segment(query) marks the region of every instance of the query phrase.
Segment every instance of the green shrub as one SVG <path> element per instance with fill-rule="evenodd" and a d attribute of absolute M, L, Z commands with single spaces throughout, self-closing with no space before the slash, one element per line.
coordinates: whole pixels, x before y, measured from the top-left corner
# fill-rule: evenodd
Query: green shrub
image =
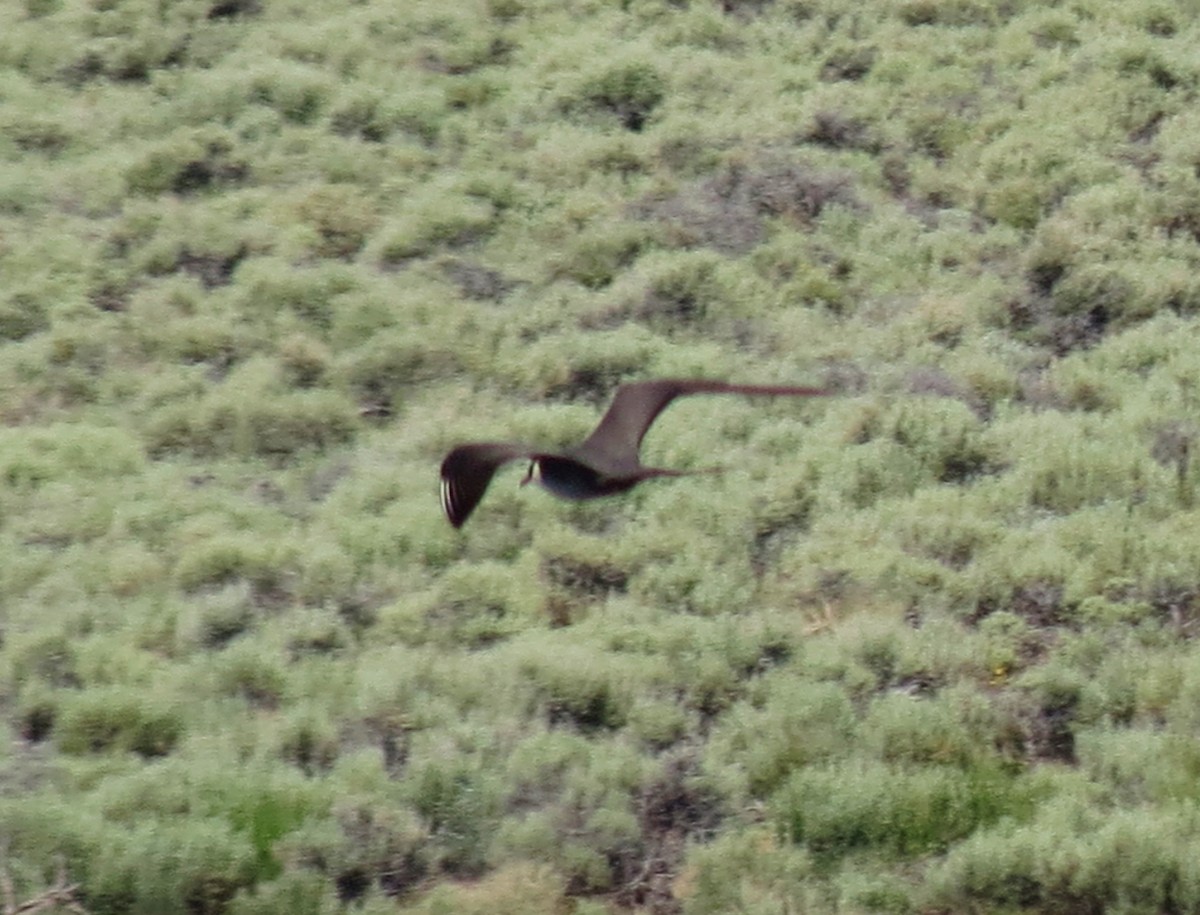
<path fill-rule="evenodd" d="M 899 7 L 899 15 L 906 25 L 974 25 L 988 23 L 997 15 L 991 5 L 975 0 L 952 0 L 952 2 L 937 2 L 937 0 L 907 0 Z"/>
<path fill-rule="evenodd" d="M 188 591 L 230 585 L 240 579 L 264 581 L 275 576 L 275 563 L 270 546 L 259 538 L 247 535 L 228 534 L 211 538 L 208 542 L 194 544 L 180 560 L 176 568 L 176 578 L 182 588 Z"/>
<path fill-rule="evenodd" d="M 501 868 L 478 881 L 459 883 L 439 884 L 423 899 L 400 910 L 403 915 L 439 915 L 450 911 L 464 915 L 555 915 L 568 903 L 581 915 L 603 915 L 587 901 L 565 902 L 562 896 L 560 877 L 541 864 L 518 863 Z M 384 915 L 394 910 L 394 902 L 386 900 L 379 909 L 370 909 L 370 915 Z"/>
<path fill-rule="evenodd" d="M 1080 763 L 1096 783 L 1108 786 L 1126 803 L 1132 806 L 1144 804 L 1186 804 L 1191 802 L 1196 775 L 1200 768 L 1200 757 L 1195 746 L 1179 734 L 1148 731 L 1142 727 L 1083 731 L 1077 742 Z"/>
<path fill-rule="evenodd" d="M 449 875 L 472 876 L 482 873 L 485 865 L 489 839 L 496 826 L 498 796 L 497 787 L 487 775 L 465 762 L 456 760 L 429 761 L 413 772 L 410 788 L 413 808 L 421 815 L 435 845 L 438 865 Z"/>
<path fill-rule="evenodd" d="M 346 609 L 363 599 L 356 585 L 356 572 L 353 559 L 344 549 L 335 544 L 317 543 L 305 555 L 302 562 L 301 580 L 297 597 L 308 605 L 331 605 Z"/>
<path fill-rule="evenodd" d="M 573 727 L 585 733 L 609 730 L 623 726 L 627 719 L 631 703 L 631 684 L 626 678 L 627 671 L 614 661 L 595 663 L 588 652 L 561 650 L 547 657 L 528 656 L 522 663 L 522 670 L 535 689 L 548 725 Z"/>
<path fill-rule="evenodd" d="M 384 142 L 396 127 L 394 111 L 389 111 L 387 98 L 374 88 L 356 87 L 331 106 L 330 117 L 330 127 L 337 134 L 349 137 L 356 137 L 369 142 Z"/>
<path fill-rule="evenodd" d="M 335 894 L 324 875 L 305 870 L 286 871 L 274 880 L 259 882 L 249 887 L 240 889 L 225 909 L 226 915 L 325 915 L 333 910 Z"/>
<path fill-rule="evenodd" d="M 821 0 L 274 4 L 253 0 L 23 0 L 0 11 L 0 675 L 14 740 L 0 743 L 0 837 L 17 907 L 54 881 L 58 854 L 89 913 L 548 912 L 1178 911 L 1200 910 L 1194 880 L 1200 691 L 1200 511 L 1196 510 L 1200 297 L 1195 26 L 1181 5 L 903 0 L 854 8 Z M 643 485 L 622 498 L 568 505 L 516 485 L 522 467 L 504 467 L 477 518 L 457 532 L 439 516 L 437 462 L 456 441 L 497 438 L 559 448 L 587 436 L 622 381 L 684 375 L 813 380 L 835 392 L 801 406 L 694 397 L 667 410 L 646 439 L 645 460 L 688 470 L 723 463 L 725 473 Z"/>
<path fill-rule="evenodd" d="M 272 108 L 290 122 L 303 125 L 315 122 L 327 104 L 332 94 L 332 84 L 327 76 L 314 68 L 295 63 L 285 63 L 272 61 L 247 75 L 251 100 Z"/>
<path fill-rule="evenodd" d="M 607 740 L 602 748 L 593 748 L 594 740 L 553 732 L 534 736 L 519 747 L 509 776 L 517 780 L 509 802 L 520 814 L 505 821 L 496 839 L 496 853 L 504 858 L 546 861 L 562 874 L 568 894 L 583 895 L 620 890 L 639 874 L 647 858 L 659 852 L 672 858 L 677 852 L 666 836 L 694 834 L 710 827 L 719 816 L 719 801 L 695 775 L 688 755 L 667 756 L 661 766 L 644 765 L 635 749 Z"/>
<path fill-rule="evenodd" d="M 601 289 L 612 283 L 621 269 L 628 266 L 634 261 L 645 245 L 645 232 L 640 226 L 619 224 L 615 226 L 603 226 L 582 233 L 573 241 L 562 260 L 556 267 L 555 274 L 572 280 L 589 289 Z"/>
<path fill-rule="evenodd" d="M 328 716 L 311 709 L 301 709 L 291 715 L 283 724 L 279 750 L 281 758 L 294 765 L 301 771 L 310 776 L 328 772 L 335 762 L 339 753 L 339 736 L 336 728 Z"/>
<path fill-rule="evenodd" d="M 64 696 L 56 720 L 54 730 L 57 744 L 62 752 L 74 755 L 112 751 L 131 752 L 147 758 L 162 756 L 171 752 L 185 731 L 182 713 L 170 704 L 154 697 L 148 697 L 131 688 L 115 687 L 94 687 L 84 692 Z"/>
<path fill-rule="evenodd" d="M 891 913 L 905 913 L 918 910 L 914 898 L 915 894 L 909 882 L 900 876 L 867 874 L 852 871 L 843 875 L 837 880 L 840 904 L 856 911 Z"/>
<path fill-rule="evenodd" d="M 628 727 L 632 736 L 652 749 L 662 750 L 681 742 L 695 726 L 692 716 L 678 702 L 660 698 L 643 697 L 635 700 L 628 714 Z"/>
<path fill-rule="evenodd" d="M 916 455 L 894 441 L 878 440 L 862 444 L 848 451 L 844 460 L 829 474 L 829 483 L 849 505 L 855 508 L 867 508 L 888 497 L 912 495 L 925 475 L 925 471 Z"/>
<path fill-rule="evenodd" d="M 415 644 L 427 643 L 481 648 L 505 638 L 519 628 L 521 622 L 512 597 L 504 587 L 496 587 L 495 575 L 502 565 L 485 561 L 471 567 L 460 566 L 450 569 L 436 593 L 411 600 L 396 608 L 392 616 L 393 625 L 401 631 L 406 641 Z"/>
<path fill-rule="evenodd" d="M 457 362 L 455 354 L 396 332 L 377 334 L 373 339 L 340 355 L 338 362 L 338 375 L 350 389 L 356 401 L 366 409 L 385 410 L 385 415 L 398 408 L 401 395 L 413 386 L 452 371 Z"/>
<path fill-rule="evenodd" d="M 306 450 L 322 450 L 345 442 L 353 436 L 358 424 L 357 412 L 344 398 L 329 390 L 305 390 L 248 398 L 232 389 L 221 389 L 198 404 L 181 404 L 161 410 L 153 417 L 146 431 L 147 446 L 151 453 L 160 456 L 181 450 L 204 456 L 227 454 L 255 456 L 283 460 Z"/>
<path fill-rule="evenodd" d="M 726 912 L 741 911 L 758 915 L 789 910 L 794 906 L 819 908 L 828 901 L 822 901 L 823 891 L 816 879 L 816 868 L 809 852 L 780 842 L 774 831 L 762 826 L 753 826 L 728 831 L 711 843 L 699 844 L 689 849 L 685 865 L 675 883 L 675 893 L 682 901 L 686 915 L 719 915 Z"/>
<path fill-rule="evenodd" d="M 508 788 L 507 806 L 517 810 L 545 808 L 549 811 L 553 810 L 552 802 L 565 791 L 568 774 L 587 767 L 592 760 L 592 745 L 586 736 L 566 729 L 542 727 L 534 729 L 515 745 L 505 765 L 506 784 Z M 553 834 L 553 825 L 535 821 L 525 834 L 534 838 L 548 830 Z M 551 844 L 558 840 L 552 837 Z"/>
<path fill-rule="evenodd" d="M 867 742 L 884 761 L 900 765 L 907 764 L 925 765 L 934 764 L 965 766 L 975 757 L 974 736 L 968 732 L 951 702 L 938 698 L 923 699 L 895 693 L 875 699 L 862 723 L 862 730 Z"/>
<path fill-rule="evenodd" d="M 216 186 L 239 183 L 245 179 L 249 171 L 249 165 L 234 154 L 235 142 L 225 135 L 199 132 L 187 132 L 177 134 L 150 146 L 124 173 L 130 193 L 153 196 L 169 192 L 186 194 L 209 190 Z"/>
<path fill-rule="evenodd" d="M 282 259 L 262 257 L 248 260 L 238 272 L 235 288 L 241 310 L 245 316 L 256 319 L 268 328 L 288 325 L 281 323 L 284 316 L 293 315 L 320 333 L 326 332 L 334 321 L 340 297 L 361 288 L 361 280 L 347 265 L 331 262 L 301 269 Z"/>
<path fill-rule="evenodd" d="M 52 737 L 54 729 L 57 723 L 63 694 L 54 688 L 37 681 L 26 681 L 21 688 L 14 714 L 14 729 L 21 739 L 34 745 Z"/>
<path fill-rule="evenodd" d="M 982 433 L 982 425 L 976 415 L 961 401 L 944 398 L 917 397 L 909 400 L 894 411 L 884 422 L 892 438 L 916 457 L 934 480 L 940 483 L 967 483 L 979 476 L 993 471 L 997 462 Z"/>
<path fill-rule="evenodd" d="M 1197 846 L 1197 815 L 1193 806 L 1170 810 L 1148 808 L 1110 812 L 1101 818 L 1076 804 L 1046 805 L 1034 822 L 1020 826 L 1012 824 L 974 836 L 950 853 L 931 875 L 932 896 L 945 906 L 1001 906 L 1061 908 L 1120 908 L 1127 911 L 1152 912 L 1175 905 L 1185 909 L 1200 905 L 1200 887 L 1188 868 Z"/>
<path fill-rule="evenodd" d="M 1010 179 L 988 189 L 983 200 L 983 212 L 990 218 L 1018 229 L 1029 230 L 1037 226 L 1049 203 L 1050 191 L 1032 178 L 1025 176 Z"/>
<path fill-rule="evenodd" d="M 167 354 L 184 363 L 208 362 L 220 367 L 226 367 L 244 355 L 248 347 L 246 335 L 226 319 L 215 316 L 197 316 L 178 319 L 160 331 L 162 345 Z"/>
<path fill-rule="evenodd" d="M 987 547 L 1002 536 L 1002 526 L 987 516 L 976 496 L 960 487 L 923 488 L 911 498 L 896 506 L 893 524 L 900 546 L 908 553 L 931 558 L 952 569 L 964 569 L 986 551 Z M 893 512 L 887 511 L 890 520 Z"/>
<path fill-rule="evenodd" d="M 378 223 L 371 200 L 357 189 L 339 185 L 317 187 L 296 204 L 299 218 L 315 230 L 318 238 L 312 253 L 318 257 L 339 258 L 349 260 L 363 247 Z"/>
<path fill-rule="evenodd" d="M 65 632 L 43 629 L 34 632 L 15 634 L 11 639 L 8 653 L 10 676 L 14 685 L 21 685 L 36 680 L 53 687 L 67 688 L 81 686 L 75 648 L 69 636 Z"/>
<path fill-rule="evenodd" d="M 427 255 L 442 247 L 456 248 L 467 246 L 484 238 L 494 229 L 495 213 L 493 205 L 480 197 L 440 187 L 436 193 L 432 191 L 416 195 L 403 209 L 401 215 L 386 221 L 381 225 L 370 248 L 370 255 L 384 268 L 398 268 L 410 260 Z"/>
<path fill-rule="evenodd" d="M 914 857 L 941 850 L 1012 810 L 1012 794 L 1004 778 L 984 770 L 964 772 L 946 768 L 908 770 L 878 763 L 851 763 L 812 766 L 796 771 L 770 800 L 773 816 L 785 836 L 809 849 L 819 859 L 836 860 L 857 850 L 871 848 L 897 857 Z"/>
<path fill-rule="evenodd" d="M 752 708 L 749 703 L 737 703 L 718 723 L 710 742 L 710 761 L 746 781 L 743 789 L 753 798 L 769 797 L 793 772 L 805 766 L 841 756 L 852 745 L 856 724 L 853 708 L 845 691 L 833 684 L 805 682 L 793 679 L 775 678 L 760 708 Z"/>
<path fill-rule="evenodd" d="M 312 823 L 281 841 L 281 852 L 289 859 L 319 865 L 326 880 L 331 880 L 344 902 L 363 902 L 373 887 L 395 897 L 407 895 L 427 876 L 435 858 L 428 829 L 419 822 L 418 815 L 409 808 L 391 804 L 379 804 L 376 795 L 350 792 L 336 798 L 328 819 Z"/>
<path fill-rule="evenodd" d="M 116 495 L 114 490 L 102 491 L 93 495 L 82 495 L 76 485 L 60 482 L 51 482 L 42 487 L 38 500 L 40 510 L 37 516 L 15 526 L 27 544 L 40 544 L 61 548 L 77 542 L 88 542 L 104 535 L 112 526 Z"/>
<path fill-rule="evenodd" d="M 651 326 L 668 335 L 676 330 L 705 326 L 709 317 L 723 305 L 728 293 L 723 287 L 719 272 L 720 260 L 709 254 L 682 255 L 649 267 L 644 300 L 634 313 Z"/>
<path fill-rule="evenodd" d="M 237 579 L 234 569 L 240 567 L 240 561 L 232 559 L 232 568 L 217 558 L 210 558 L 187 570 L 185 581 L 195 583 L 191 586 L 206 588 L 204 593 L 193 596 L 182 608 L 176 624 L 176 638 L 185 651 L 195 646 L 211 649 L 219 649 L 254 626 L 253 596 L 250 584 Z M 215 582 L 224 579 L 228 573 L 227 584 L 214 586 Z"/>
<path fill-rule="evenodd" d="M 100 912 L 139 912 L 190 911 L 212 915 L 223 912 L 238 890 L 251 885 L 255 878 L 254 859 L 248 842 L 220 820 L 199 818 L 183 823 L 154 822 L 137 825 L 112 841 L 97 857 L 88 874 L 88 901 Z"/>
<path fill-rule="evenodd" d="M 304 391 L 281 396 L 268 402 L 249 403 L 240 419 L 249 453 L 265 457 L 286 457 L 306 449 L 320 450 L 347 442 L 352 437 L 357 425 L 357 416 L 351 405 L 335 393 L 323 391 Z"/>
<path fill-rule="evenodd" d="M 216 686 L 221 694 L 242 699 L 254 706 L 270 709 L 277 708 L 284 695 L 288 680 L 285 667 L 277 652 L 262 648 L 247 640 L 240 640 L 230 645 L 215 661 Z"/>
<path fill-rule="evenodd" d="M 331 353 L 323 343 L 304 334 L 296 334 L 280 342 L 279 355 L 282 372 L 282 379 L 288 387 L 309 388 L 318 386 L 325 381 L 330 371 Z"/>
<path fill-rule="evenodd" d="M 37 295 L 31 291 L 16 290 L 8 293 L 0 304 L 0 339 L 15 341 L 23 339 L 48 328 L 49 324 L 46 308 Z"/>
<path fill-rule="evenodd" d="M 650 62 L 634 61 L 614 64 L 584 79 L 573 97 L 569 97 L 560 104 L 568 111 L 581 107 L 613 116 L 627 130 L 638 132 L 644 128 L 648 119 L 666 96 L 666 81 L 659 69 Z"/>
<path fill-rule="evenodd" d="M 413 87 L 392 101 L 387 113 L 385 123 L 394 123 L 396 129 L 413 141 L 417 142 L 428 148 L 435 148 L 441 140 L 447 119 L 447 106 L 444 92 L 436 87 Z"/>

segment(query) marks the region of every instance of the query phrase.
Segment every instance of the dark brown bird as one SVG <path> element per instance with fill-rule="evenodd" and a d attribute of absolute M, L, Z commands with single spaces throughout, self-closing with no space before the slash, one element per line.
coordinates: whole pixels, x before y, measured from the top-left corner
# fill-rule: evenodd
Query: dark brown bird
<path fill-rule="evenodd" d="M 557 497 L 572 500 L 584 500 L 623 493 L 648 478 L 712 472 L 721 468 L 692 471 L 674 470 L 644 466 L 638 457 L 641 442 L 654 420 L 676 397 L 702 393 L 813 396 L 829 393 L 823 389 L 808 387 L 737 384 L 705 379 L 664 379 L 619 385 L 612 404 L 590 436 L 580 444 L 559 452 L 549 452 L 522 444 L 498 442 L 465 443 L 454 447 L 441 464 L 441 503 L 451 525 L 461 527 L 482 498 L 497 468 L 510 461 L 525 458 L 531 461 L 522 486 L 534 480 Z"/>

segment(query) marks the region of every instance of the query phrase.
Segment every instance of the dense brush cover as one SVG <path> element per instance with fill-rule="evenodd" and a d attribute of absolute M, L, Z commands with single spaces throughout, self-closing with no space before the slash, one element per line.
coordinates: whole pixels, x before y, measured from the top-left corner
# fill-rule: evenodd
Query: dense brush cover
<path fill-rule="evenodd" d="M 194 913 L 497 912 L 1199 911 L 1200 560 L 1196 444 L 1200 421 L 1200 26 L 1186 5 L 1152 0 L 772 0 L 346 0 L 6 0 L 0 7 L 0 691 L 5 723 L 0 821 L 11 906 L 75 900 L 90 913 Z M 566 504 L 517 485 L 520 469 L 502 470 L 464 534 L 440 518 L 437 463 L 460 440 L 579 443 L 623 380 L 695 376 L 831 386 L 836 397 L 746 405 L 696 397 L 674 404 L 648 434 L 642 456 L 657 467 L 726 466 L 724 474 L 637 488 L 622 499 Z"/>

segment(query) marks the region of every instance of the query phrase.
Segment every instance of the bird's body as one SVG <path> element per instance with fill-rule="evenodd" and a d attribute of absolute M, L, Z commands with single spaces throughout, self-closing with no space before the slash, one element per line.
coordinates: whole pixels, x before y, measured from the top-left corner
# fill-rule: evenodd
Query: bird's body
<path fill-rule="evenodd" d="M 809 387 L 737 384 L 705 379 L 664 379 L 621 385 L 599 425 L 583 443 L 560 452 L 551 452 L 515 443 L 497 442 L 467 443 L 454 447 L 441 464 L 441 501 L 448 520 L 456 527 L 461 527 L 481 499 L 495 471 L 506 462 L 523 458 L 530 460 L 530 468 L 521 485 L 534 481 L 553 494 L 567 500 L 584 500 L 619 494 L 650 478 L 712 472 L 719 468 L 690 471 L 674 470 L 644 466 L 639 459 L 640 444 L 651 424 L 666 406 L 678 396 L 701 393 L 736 393 L 752 395 L 814 396 L 828 393 L 822 389 Z"/>
<path fill-rule="evenodd" d="M 583 500 L 618 494 L 632 488 L 640 479 L 635 476 L 613 476 L 604 474 L 592 467 L 567 455 L 544 454 L 532 456 L 528 482 L 535 482 L 556 496 L 569 500 Z"/>

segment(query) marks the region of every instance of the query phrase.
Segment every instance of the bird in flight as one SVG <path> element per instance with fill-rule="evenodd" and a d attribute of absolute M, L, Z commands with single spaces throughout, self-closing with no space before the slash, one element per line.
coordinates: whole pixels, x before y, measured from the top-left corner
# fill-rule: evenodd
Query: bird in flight
<path fill-rule="evenodd" d="M 531 462 L 521 485 L 535 481 L 551 493 L 567 500 L 584 500 L 622 493 L 649 478 L 680 476 L 718 471 L 722 468 L 688 471 L 643 466 L 638 454 L 643 437 L 658 415 L 677 397 L 705 393 L 812 396 L 830 393 L 823 389 L 810 387 L 738 384 L 706 379 L 659 379 L 620 385 L 610 407 L 592 434 L 580 444 L 557 452 L 509 442 L 478 442 L 459 444 L 448 453 L 441 465 L 441 504 L 450 523 L 457 529 L 463 525 L 482 498 L 496 470 L 505 463 L 524 458 Z"/>

